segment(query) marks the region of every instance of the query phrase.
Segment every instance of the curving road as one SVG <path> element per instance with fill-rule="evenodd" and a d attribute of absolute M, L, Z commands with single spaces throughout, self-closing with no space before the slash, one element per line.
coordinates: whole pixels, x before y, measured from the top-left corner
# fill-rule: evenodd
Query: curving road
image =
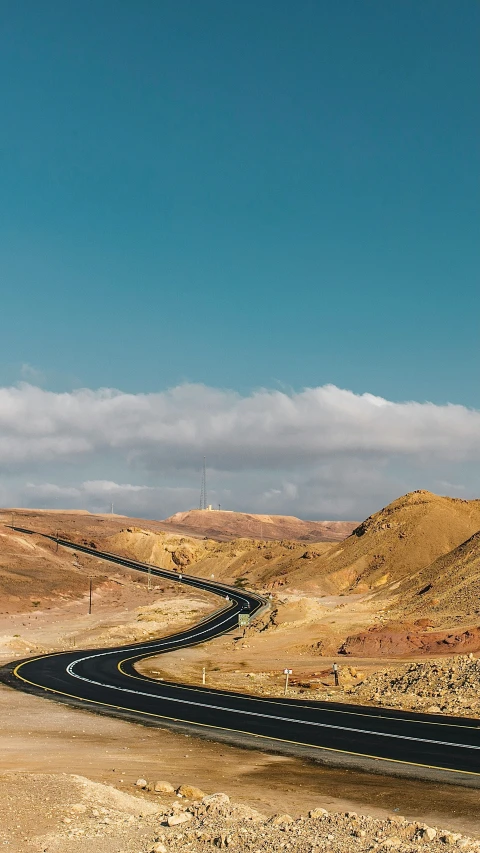
<path fill-rule="evenodd" d="M 249 746 L 256 737 L 255 745 L 282 753 L 296 751 L 313 758 L 341 763 L 352 762 L 376 771 L 439 777 L 462 784 L 480 786 L 480 721 L 339 704 L 276 698 L 257 698 L 237 693 L 153 680 L 136 672 L 134 664 L 142 659 L 209 640 L 237 627 L 239 613 L 257 614 L 267 603 L 260 595 L 211 581 L 156 568 L 142 563 L 59 539 L 59 544 L 135 570 L 171 580 L 213 593 L 222 598 L 222 608 L 188 630 L 155 641 L 115 648 L 56 653 L 12 663 L 0 668 L 0 680 L 16 688 L 112 715 L 123 716 L 152 725 L 186 724 L 213 739 L 226 739 Z M 30 534 L 35 531 L 15 527 L 19 531 Z"/>

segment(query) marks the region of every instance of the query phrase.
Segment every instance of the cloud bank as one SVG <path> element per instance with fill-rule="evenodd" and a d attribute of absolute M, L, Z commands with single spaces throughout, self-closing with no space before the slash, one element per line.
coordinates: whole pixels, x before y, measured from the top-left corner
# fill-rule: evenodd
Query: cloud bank
<path fill-rule="evenodd" d="M 313 517 L 362 516 L 409 488 L 440 488 L 440 484 L 454 483 L 452 490 L 469 496 L 473 487 L 472 468 L 480 459 L 480 412 L 458 405 L 390 401 L 367 393 L 361 395 L 329 385 L 290 393 L 262 389 L 247 396 L 201 385 L 185 384 L 160 393 L 130 394 L 108 389 L 56 393 L 26 383 L 0 389 L 0 464 L 4 472 L 0 495 L 4 506 L 15 499 L 37 505 L 104 507 L 115 499 L 125 512 L 132 510 L 155 516 L 196 505 L 201 459 L 207 455 L 212 500 L 232 509 L 293 513 Z"/>

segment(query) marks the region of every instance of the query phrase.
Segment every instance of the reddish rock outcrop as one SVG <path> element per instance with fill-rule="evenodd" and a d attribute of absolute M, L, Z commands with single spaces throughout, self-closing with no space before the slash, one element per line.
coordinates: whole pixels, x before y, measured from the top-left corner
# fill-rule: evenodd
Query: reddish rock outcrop
<path fill-rule="evenodd" d="M 361 657 L 374 657 L 383 656 L 396 657 L 404 655 L 421 654 L 432 655 L 476 652 L 480 650 L 480 627 L 471 627 L 467 629 L 456 631 L 449 629 L 442 631 L 435 631 L 423 632 L 415 629 L 395 628 L 374 628 L 347 638 L 339 650 L 339 654 Z"/>

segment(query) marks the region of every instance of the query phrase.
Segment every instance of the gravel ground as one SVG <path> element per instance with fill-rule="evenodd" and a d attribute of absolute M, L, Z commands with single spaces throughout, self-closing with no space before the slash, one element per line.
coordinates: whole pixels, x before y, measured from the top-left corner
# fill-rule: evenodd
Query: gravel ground
<path fill-rule="evenodd" d="M 400 816 L 381 820 L 353 812 L 331 813 L 312 804 L 306 804 L 306 815 L 296 818 L 280 813 L 267 817 L 246 804 L 233 803 L 226 793 L 208 794 L 188 784 L 176 789 L 167 781 L 152 783 L 139 779 L 130 794 L 109 785 L 93 782 L 83 777 L 64 774 L 10 774 L 0 802 L 0 845 L 5 851 L 47 853 L 98 853 L 204 853 L 218 849 L 228 849 L 229 853 L 268 853 L 275 850 L 284 850 L 293 853 L 381 853 L 392 850 L 402 853 L 444 853 L 448 850 L 462 850 L 466 853 L 480 853 L 480 841 L 436 827 L 408 821 Z"/>

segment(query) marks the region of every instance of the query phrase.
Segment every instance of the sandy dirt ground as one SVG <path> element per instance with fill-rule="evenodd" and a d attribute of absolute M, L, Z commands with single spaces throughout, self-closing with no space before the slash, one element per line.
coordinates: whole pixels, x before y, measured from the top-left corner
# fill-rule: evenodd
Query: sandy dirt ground
<path fill-rule="evenodd" d="M 267 814 L 286 812 L 296 816 L 307 808 L 322 807 L 332 812 L 354 811 L 380 817 L 401 814 L 410 819 L 444 827 L 480 838 L 479 791 L 335 769 L 304 762 L 294 758 L 263 754 L 223 744 L 217 744 L 169 731 L 106 718 L 86 711 L 73 709 L 0 686 L 0 813 L 9 791 L 13 791 L 15 773 L 79 773 L 96 782 L 106 783 L 121 791 L 135 792 L 134 782 L 141 776 L 147 780 L 168 779 L 175 787 L 185 783 L 195 784 L 207 792 L 224 791 L 237 801 L 245 803 Z M 10 834 L 18 843 L 36 830 L 37 815 L 31 812 L 19 821 L 14 810 L 7 828 L 5 813 L 2 820 L 2 831 Z"/>

